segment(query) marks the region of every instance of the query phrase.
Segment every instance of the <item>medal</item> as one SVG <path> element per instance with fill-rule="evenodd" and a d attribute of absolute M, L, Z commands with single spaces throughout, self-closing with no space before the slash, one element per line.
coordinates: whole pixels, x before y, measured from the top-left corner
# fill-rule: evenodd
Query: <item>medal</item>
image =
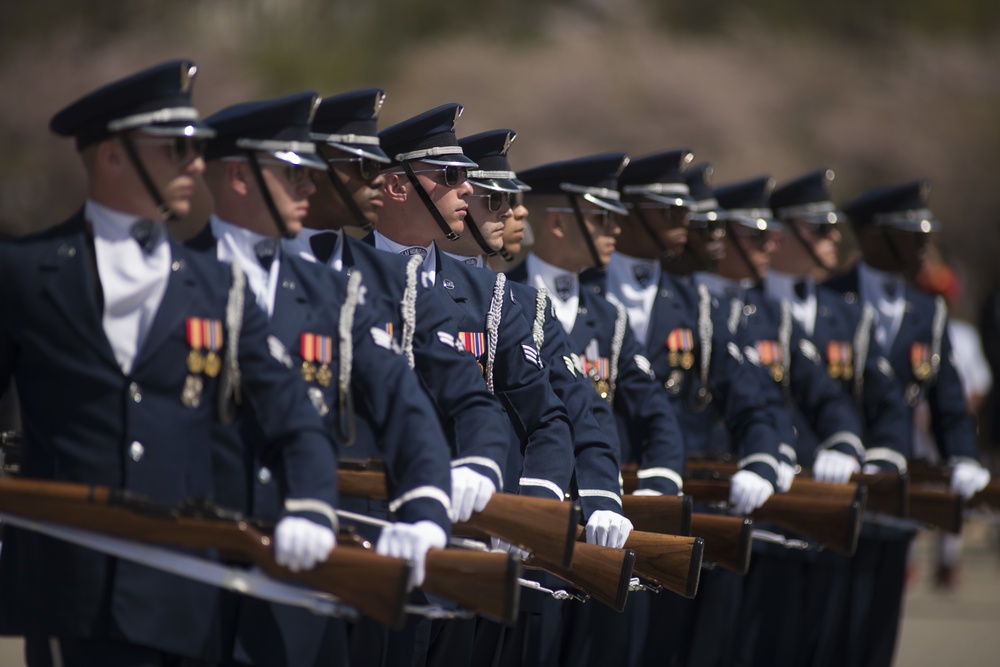
<path fill-rule="evenodd" d="M 197 375 L 189 374 L 186 378 L 184 386 L 182 390 L 181 401 L 184 406 L 190 408 L 196 408 L 200 406 L 203 389 L 203 379 Z"/>
<path fill-rule="evenodd" d="M 668 349 L 668 362 L 673 368 L 679 365 L 686 370 L 690 369 L 694 365 L 693 344 L 693 337 L 691 329 L 687 328 L 678 328 L 671 331 L 665 342 Z"/>
<path fill-rule="evenodd" d="M 205 357 L 204 371 L 207 376 L 211 378 L 214 378 L 218 376 L 221 370 L 221 359 L 215 352 L 209 351 Z"/>
<path fill-rule="evenodd" d="M 305 332 L 300 335 L 300 354 L 302 358 L 301 372 L 305 382 L 309 383 L 316 381 L 324 387 L 329 386 L 332 380 L 332 372 L 329 367 L 332 357 L 332 337 L 319 335 L 313 333 Z"/>
<path fill-rule="evenodd" d="M 600 379 L 594 382 L 594 386 L 599 395 L 606 400 L 610 392 L 610 385 L 608 381 L 604 379 Z"/>
<path fill-rule="evenodd" d="M 209 377 L 213 378 L 217 376 L 221 369 L 221 360 L 217 353 L 223 347 L 223 330 L 222 321 L 191 317 L 186 320 L 186 334 L 188 345 L 192 348 L 187 356 L 186 363 L 189 373 L 196 376 L 203 373 Z M 207 352 L 202 355 L 203 348 Z"/>
<path fill-rule="evenodd" d="M 332 380 L 332 372 L 327 364 L 322 364 L 316 372 L 316 379 L 319 384 L 324 387 L 328 387 Z"/>
<path fill-rule="evenodd" d="M 315 364 L 309 361 L 303 361 L 301 365 L 301 373 L 305 382 L 310 383 L 315 380 L 316 372 Z"/>
<path fill-rule="evenodd" d="M 607 379 L 610 375 L 610 363 L 608 358 L 602 357 L 596 355 L 597 348 L 596 343 L 592 349 L 588 349 L 588 357 L 583 359 L 584 373 L 591 381 L 596 391 L 602 398 L 606 399 L 610 393 L 610 384 Z"/>
<path fill-rule="evenodd" d="M 781 349 L 776 341 L 762 340 L 757 342 L 756 347 L 762 364 L 768 367 L 769 373 L 773 380 L 780 383 L 784 378 L 784 371 L 782 361 Z"/>
<path fill-rule="evenodd" d="M 193 349 L 188 353 L 187 360 L 187 368 L 189 373 L 197 375 L 203 373 L 205 366 L 205 359 L 198 350 Z"/>
<path fill-rule="evenodd" d="M 911 365 L 913 374 L 916 379 L 921 382 L 928 380 L 931 374 L 930 353 L 929 345 L 917 342 L 914 342 L 911 347 L 910 355 L 911 357 Z"/>
<path fill-rule="evenodd" d="M 485 377 L 485 368 L 483 364 L 480 360 L 485 353 L 485 340 L 483 332 L 478 332 L 460 331 L 458 334 L 461 345 L 464 349 L 475 357 L 481 374 Z"/>

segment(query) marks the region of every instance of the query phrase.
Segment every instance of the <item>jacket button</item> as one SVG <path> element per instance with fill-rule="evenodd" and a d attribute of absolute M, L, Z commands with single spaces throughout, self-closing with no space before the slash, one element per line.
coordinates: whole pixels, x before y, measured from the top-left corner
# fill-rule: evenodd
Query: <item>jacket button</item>
<path fill-rule="evenodd" d="M 129 451 L 131 457 L 134 462 L 140 462 L 144 455 L 144 447 L 139 441 L 134 441 L 131 445 Z"/>
<path fill-rule="evenodd" d="M 258 480 L 261 484 L 268 484 L 272 478 L 272 474 L 270 470 L 266 467 L 261 467 L 259 471 L 257 476 Z"/>
<path fill-rule="evenodd" d="M 142 400 L 141 387 L 135 382 L 131 382 L 129 385 L 129 396 L 134 403 L 140 403 Z"/>

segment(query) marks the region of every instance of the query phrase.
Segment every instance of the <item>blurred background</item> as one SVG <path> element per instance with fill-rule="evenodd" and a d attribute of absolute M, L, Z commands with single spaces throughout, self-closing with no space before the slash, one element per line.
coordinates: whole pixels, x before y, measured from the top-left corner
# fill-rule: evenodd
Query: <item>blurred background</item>
<path fill-rule="evenodd" d="M 1000 4 L 994 0 L 842 0 L 836 3 L 804 3 L 797 0 L 691 2 L 687 0 L 508 0 L 502 3 L 398 0 L 176 0 L 169 2 L 146 0 L 6 0 L 0 4 L 0 132 L 0 233 L 17 234 L 58 223 L 83 200 L 83 175 L 70 142 L 50 135 L 46 124 L 56 110 L 96 86 L 168 58 L 189 57 L 201 66 L 194 99 L 204 115 L 233 103 L 308 89 L 327 95 L 373 84 L 389 91 L 382 126 L 448 101 L 465 104 L 459 135 L 508 126 L 520 134 L 510 156 L 515 168 L 607 150 L 625 150 L 634 155 L 685 146 L 715 165 L 717 185 L 767 173 L 781 182 L 822 166 L 835 170 L 834 198 L 842 204 L 869 187 L 920 178 L 932 180 L 931 205 L 944 226 L 939 241 L 946 259 L 957 263 L 965 289 L 957 309 L 968 317 L 1000 276 L 994 256 L 1000 246 Z"/>

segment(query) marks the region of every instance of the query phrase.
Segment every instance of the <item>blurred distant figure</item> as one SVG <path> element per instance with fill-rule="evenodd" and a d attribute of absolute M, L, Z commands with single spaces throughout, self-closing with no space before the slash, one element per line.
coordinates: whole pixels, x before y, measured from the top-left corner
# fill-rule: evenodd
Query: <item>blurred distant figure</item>
<path fill-rule="evenodd" d="M 969 322 L 950 316 L 947 331 L 952 347 L 954 362 L 968 406 L 969 413 L 974 417 L 978 417 L 993 384 L 993 376 L 981 343 L 980 332 Z M 939 252 L 928 252 L 928 260 L 916 279 L 917 286 L 932 294 L 944 296 L 950 314 L 955 312 L 962 296 L 962 286 L 958 273 L 942 260 Z M 938 588 L 953 589 L 957 583 L 961 550 L 961 536 L 942 533 L 938 542 L 937 562 L 935 572 L 935 584 Z M 926 400 L 921 400 L 914 413 L 914 450 L 917 457 L 938 461 L 938 452 L 931 429 L 930 409 Z"/>

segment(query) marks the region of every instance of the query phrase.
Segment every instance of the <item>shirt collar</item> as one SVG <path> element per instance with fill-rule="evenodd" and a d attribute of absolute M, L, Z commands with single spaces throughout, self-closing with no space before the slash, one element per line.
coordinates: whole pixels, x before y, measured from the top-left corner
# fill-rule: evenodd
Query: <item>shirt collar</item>
<path fill-rule="evenodd" d="M 579 295 L 579 278 L 578 274 L 562 269 L 546 262 L 533 253 L 526 257 L 526 266 L 529 278 L 529 282 L 533 287 L 540 288 L 544 287 L 552 297 L 564 302 Z"/>
<path fill-rule="evenodd" d="M 765 289 L 768 296 L 780 300 L 788 300 L 792 302 L 803 301 L 797 294 L 795 290 L 796 284 L 804 281 L 807 287 L 807 293 L 810 297 L 815 291 L 815 284 L 813 279 L 807 276 L 798 276 L 791 274 L 781 272 L 770 269 L 765 279 Z"/>
<path fill-rule="evenodd" d="M 244 265 L 244 270 L 248 265 L 253 266 L 259 266 L 254 246 L 260 241 L 274 238 L 247 229 L 226 221 L 213 214 L 209 221 L 213 235 L 220 243 L 219 260 L 230 260 L 234 257 L 238 257 Z"/>
<path fill-rule="evenodd" d="M 130 228 L 141 216 L 120 212 L 88 199 L 85 204 L 84 211 L 85 219 L 91 223 L 95 236 L 110 240 L 119 240 L 130 238 Z"/>

